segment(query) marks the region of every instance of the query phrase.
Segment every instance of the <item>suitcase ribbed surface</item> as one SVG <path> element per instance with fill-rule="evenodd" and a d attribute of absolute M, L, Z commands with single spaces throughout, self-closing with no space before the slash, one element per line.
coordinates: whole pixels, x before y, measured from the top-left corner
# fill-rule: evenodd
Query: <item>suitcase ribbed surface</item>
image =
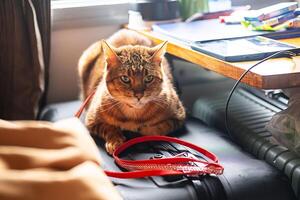
<path fill-rule="evenodd" d="M 258 158 L 264 160 L 286 174 L 290 180 L 294 191 L 299 199 L 300 197 L 300 157 L 286 148 L 273 142 L 271 133 L 268 132 L 265 127 L 267 123 L 275 113 L 281 111 L 281 109 L 271 104 L 265 100 L 254 95 L 244 90 L 240 89 L 234 93 L 229 106 L 229 125 L 232 135 L 243 148 Z M 195 103 L 193 109 L 193 116 L 194 116 L 202 120 L 209 125 L 225 130 L 224 114 L 226 101 L 228 93 L 219 94 L 209 97 L 198 99 Z"/>

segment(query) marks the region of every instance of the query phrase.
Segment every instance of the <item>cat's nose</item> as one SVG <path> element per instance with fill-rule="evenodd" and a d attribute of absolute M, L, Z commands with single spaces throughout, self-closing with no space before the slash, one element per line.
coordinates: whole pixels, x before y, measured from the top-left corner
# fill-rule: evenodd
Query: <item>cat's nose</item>
<path fill-rule="evenodd" d="M 139 101 L 143 96 L 144 95 L 143 92 L 137 92 L 139 93 L 135 93 L 134 95 Z"/>

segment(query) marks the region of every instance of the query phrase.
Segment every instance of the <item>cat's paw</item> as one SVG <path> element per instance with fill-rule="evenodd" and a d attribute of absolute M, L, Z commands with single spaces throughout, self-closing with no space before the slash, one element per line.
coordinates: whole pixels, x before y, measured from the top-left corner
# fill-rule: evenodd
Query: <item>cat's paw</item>
<path fill-rule="evenodd" d="M 115 150 L 125 142 L 125 138 L 123 137 L 117 137 L 112 140 L 106 141 L 105 145 L 107 153 L 108 152 L 111 156 Z"/>

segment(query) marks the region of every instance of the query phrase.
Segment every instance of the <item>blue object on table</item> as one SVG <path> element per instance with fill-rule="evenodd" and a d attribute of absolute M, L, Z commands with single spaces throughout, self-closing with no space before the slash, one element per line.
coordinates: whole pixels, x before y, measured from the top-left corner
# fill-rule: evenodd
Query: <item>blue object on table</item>
<path fill-rule="evenodd" d="M 299 16 L 300 14 L 300 8 L 297 8 L 294 12 L 295 17 L 296 16 Z"/>
<path fill-rule="evenodd" d="M 250 23 L 256 26 L 262 26 L 264 25 L 273 26 L 286 22 L 288 20 L 292 19 L 296 17 L 293 11 L 289 11 L 291 12 L 288 12 L 282 15 L 275 17 L 262 21 L 253 21 Z"/>

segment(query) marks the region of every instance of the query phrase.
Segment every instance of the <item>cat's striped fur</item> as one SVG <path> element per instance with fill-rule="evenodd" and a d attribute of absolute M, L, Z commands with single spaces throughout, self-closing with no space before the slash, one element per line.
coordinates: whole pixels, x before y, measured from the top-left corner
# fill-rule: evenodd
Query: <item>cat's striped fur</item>
<path fill-rule="evenodd" d="M 84 52 L 79 61 L 79 74 L 81 82 L 82 95 L 85 99 L 93 90 L 97 90 L 88 108 L 86 118 L 86 124 L 91 133 L 96 134 L 103 138 L 106 142 L 106 148 L 109 153 L 113 153 L 114 149 L 123 143 L 125 139 L 122 134 L 122 130 L 127 130 L 141 133 L 143 135 L 164 135 L 183 125 L 185 117 L 185 110 L 176 93 L 173 87 L 172 78 L 167 61 L 164 57 L 166 47 L 166 43 L 153 47 L 151 41 L 145 37 L 133 31 L 127 30 L 120 30 L 112 36 L 106 41 L 100 41 L 93 44 Z"/>

